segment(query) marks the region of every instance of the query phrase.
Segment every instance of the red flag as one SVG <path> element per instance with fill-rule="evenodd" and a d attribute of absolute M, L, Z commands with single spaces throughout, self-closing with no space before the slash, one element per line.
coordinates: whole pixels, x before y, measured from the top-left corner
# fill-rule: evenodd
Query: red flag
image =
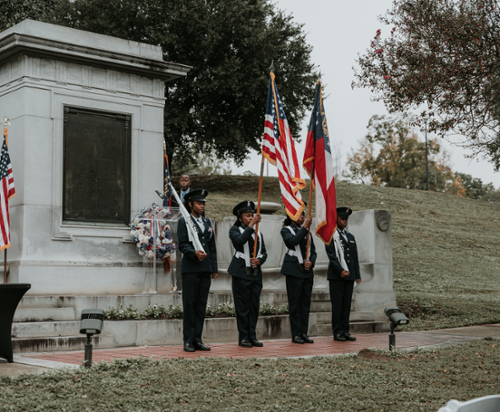
<path fill-rule="evenodd" d="M 308 131 L 304 156 L 303 165 L 311 179 L 313 179 L 313 186 L 316 192 L 316 235 L 326 244 L 330 244 L 337 227 L 336 196 L 331 149 L 326 117 L 322 99 L 321 88 L 321 83 L 317 82 L 316 97 L 311 117 Z"/>
<path fill-rule="evenodd" d="M 7 128 L 4 128 L 4 138 L 1 155 L 0 164 L 0 180 L 1 184 L 0 197 L 0 227 L 1 231 L 0 242 L 0 250 L 8 248 L 10 245 L 10 227 L 9 204 L 9 199 L 15 195 L 14 178 L 13 179 L 12 167 L 7 147 Z"/>
<path fill-rule="evenodd" d="M 274 79 L 274 73 L 271 73 L 268 95 L 262 150 L 264 155 L 272 165 L 277 166 L 281 192 L 286 211 L 289 217 L 293 220 L 297 220 L 304 209 L 304 205 L 299 190 L 305 188 L 305 181 L 301 176 L 293 139 L 292 138 L 289 127 Z"/>

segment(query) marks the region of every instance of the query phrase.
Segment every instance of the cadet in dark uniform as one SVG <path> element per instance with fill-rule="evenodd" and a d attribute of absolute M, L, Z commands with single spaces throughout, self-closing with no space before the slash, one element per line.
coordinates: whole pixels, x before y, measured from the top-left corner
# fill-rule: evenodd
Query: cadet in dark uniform
<path fill-rule="evenodd" d="M 190 222 L 193 226 L 204 250 L 195 250 L 194 243 L 191 239 L 184 216 L 179 219 L 177 231 L 179 242 L 179 248 L 183 254 L 181 268 L 183 289 L 182 293 L 183 311 L 183 329 L 184 351 L 191 352 L 198 350 L 210 351 L 209 347 L 202 343 L 202 333 L 211 280 L 216 278 L 218 274 L 216 248 L 216 244 L 211 220 L 204 217 L 207 189 L 195 189 L 186 194 L 184 204 L 190 213 Z"/>
<path fill-rule="evenodd" d="M 229 234 L 235 252 L 230 264 L 228 271 L 232 277 L 232 286 L 239 336 L 239 346 L 249 348 L 253 346 L 262 347 L 263 343 L 257 340 L 256 327 L 259 310 L 260 296 L 262 288 L 262 276 L 261 265 L 267 260 L 267 254 L 262 233 L 258 233 L 257 253 L 256 258 L 253 258 L 255 239 L 254 225 L 261 220 L 260 214 L 254 214 L 255 204 L 250 201 L 243 201 L 234 207 L 233 214 L 237 216 L 237 220 L 230 230 Z"/>
<path fill-rule="evenodd" d="M 339 341 L 354 341 L 357 339 L 349 334 L 349 319 L 354 283 L 359 283 L 361 281 L 356 241 L 353 235 L 345 230 L 348 222 L 348 218 L 352 213 L 352 209 L 345 207 L 339 207 L 337 210 L 337 230 L 330 245 L 326 245 L 326 251 L 330 261 L 327 274 L 330 288 L 330 296 L 332 311 L 332 327 L 334 340 Z"/>
<path fill-rule="evenodd" d="M 312 221 L 311 217 L 305 218 L 304 211 L 296 222 L 287 217 L 284 222 L 283 227 L 280 232 L 286 246 L 287 250 L 280 273 L 286 276 L 286 284 L 289 307 L 289 314 L 292 337 L 292 342 L 301 344 L 306 343 L 314 343 L 314 341 L 308 337 L 308 332 L 309 316 L 313 283 L 313 269 L 317 256 L 312 236 L 310 236 L 310 247 L 308 260 L 306 262 L 307 233 Z"/>

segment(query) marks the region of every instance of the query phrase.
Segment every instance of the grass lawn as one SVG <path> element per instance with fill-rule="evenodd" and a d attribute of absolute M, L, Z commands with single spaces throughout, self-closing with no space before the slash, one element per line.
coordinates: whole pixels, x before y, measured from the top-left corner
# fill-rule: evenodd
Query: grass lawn
<path fill-rule="evenodd" d="M 260 359 L 233 360 L 225 358 L 201 358 L 197 360 L 173 359 L 131 359 L 99 364 L 91 369 L 56 371 L 39 375 L 22 375 L 16 378 L 0 378 L 0 411 L 233 411 L 272 411 L 276 410 L 311 411 L 436 411 L 452 399 L 465 400 L 500 393 L 500 340 L 486 339 L 474 343 L 429 350 L 391 354 L 387 351 L 364 350 L 356 356 L 318 357 L 306 359 L 280 359 L 276 361 Z"/>
<path fill-rule="evenodd" d="M 393 267 L 394 287 L 398 304 L 413 321 L 407 329 L 412 330 L 434 329 L 488 323 L 500 323 L 500 205 L 442 193 L 380 187 L 339 182 L 336 186 L 338 206 L 351 206 L 354 210 L 383 209 L 391 211 L 393 222 Z M 258 178 L 246 176 L 208 176 L 193 178 L 192 188 L 203 187 L 209 190 L 206 216 L 218 221 L 231 214 L 233 206 L 243 200 L 257 200 L 258 190 Z M 282 203 L 277 178 L 264 178 L 262 201 Z M 308 198 L 308 187 L 302 192 L 304 198 Z"/>

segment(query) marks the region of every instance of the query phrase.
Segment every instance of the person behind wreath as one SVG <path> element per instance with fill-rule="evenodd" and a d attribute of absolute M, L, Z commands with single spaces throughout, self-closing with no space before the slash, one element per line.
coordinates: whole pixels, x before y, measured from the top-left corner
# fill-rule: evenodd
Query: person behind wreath
<path fill-rule="evenodd" d="M 360 283 L 361 279 L 356 241 L 353 235 L 345 230 L 348 222 L 348 218 L 352 213 L 352 209 L 345 207 L 337 207 L 337 230 L 330 245 L 325 245 L 329 261 L 327 276 L 329 282 L 330 296 L 332 311 L 332 328 L 334 340 L 339 341 L 354 341 L 357 339 L 349 334 L 349 319 L 354 283 Z"/>
<path fill-rule="evenodd" d="M 306 261 L 307 233 L 312 221 L 311 217 L 305 218 L 304 211 L 296 221 L 292 221 L 290 217 L 286 218 L 280 233 L 286 246 L 287 250 L 280 273 L 286 276 L 286 284 L 289 307 L 289 314 L 292 337 L 292 342 L 301 344 L 314 342 L 308 335 L 309 317 L 313 284 L 313 270 L 317 255 L 314 243 L 310 234 L 309 257 Z"/>
<path fill-rule="evenodd" d="M 238 345 L 245 348 L 262 347 L 263 343 L 257 340 L 256 329 L 259 311 L 260 298 L 262 287 L 262 272 L 261 267 L 268 257 L 262 233 L 258 232 L 257 245 L 257 256 L 253 258 L 253 254 L 255 242 L 255 231 L 254 226 L 261 221 L 261 214 L 254 214 L 255 206 L 254 202 L 244 200 L 234 207 L 233 214 L 238 218 L 228 233 L 235 251 L 228 269 L 229 273 L 232 277 L 232 289 L 239 335 Z"/>
<path fill-rule="evenodd" d="M 181 265 L 183 290 L 182 294 L 183 314 L 183 331 L 184 351 L 191 352 L 198 350 L 208 351 L 212 350 L 202 342 L 202 334 L 208 297 L 212 278 L 216 279 L 218 275 L 216 245 L 212 222 L 204 216 L 206 198 L 208 191 L 204 189 L 195 189 L 186 194 L 184 205 L 189 212 L 191 221 L 187 224 L 192 224 L 204 250 L 196 250 L 184 217 L 179 218 L 177 230 L 179 244 L 178 246 L 183 255 Z"/>

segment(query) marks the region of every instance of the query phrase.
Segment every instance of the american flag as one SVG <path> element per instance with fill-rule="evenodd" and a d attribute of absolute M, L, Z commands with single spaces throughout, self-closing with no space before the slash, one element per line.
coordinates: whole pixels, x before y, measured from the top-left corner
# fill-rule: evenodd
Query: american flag
<path fill-rule="evenodd" d="M 318 82 L 316 90 L 316 97 L 309 125 L 303 162 L 303 165 L 309 175 L 314 181 L 314 186 L 316 193 L 316 235 L 326 244 L 330 244 L 337 226 L 336 198 L 335 183 L 333 172 L 333 166 L 330 142 L 325 111 L 323 104 L 321 90 L 321 83 Z"/>
<path fill-rule="evenodd" d="M 298 219 L 304 209 L 304 205 L 299 190 L 305 188 L 305 180 L 301 178 L 300 170 L 293 140 L 290 131 L 283 107 L 274 79 L 274 73 L 271 73 L 269 87 L 262 148 L 263 154 L 271 164 L 277 166 L 281 192 L 286 211 L 289 217 L 294 220 Z"/>
<path fill-rule="evenodd" d="M 9 199 L 15 195 L 14 179 L 13 176 L 12 167 L 6 141 L 7 135 L 7 130 L 5 127 L 4 132 L 4 138 L 1 155 L 0 164 L 0 178 L 2 189 L 0 192 L 0 223 L 2 236 L 0 238 L 0 250 L 8 248 L 10 245 L 10 228 L 9 205 Z"/>

